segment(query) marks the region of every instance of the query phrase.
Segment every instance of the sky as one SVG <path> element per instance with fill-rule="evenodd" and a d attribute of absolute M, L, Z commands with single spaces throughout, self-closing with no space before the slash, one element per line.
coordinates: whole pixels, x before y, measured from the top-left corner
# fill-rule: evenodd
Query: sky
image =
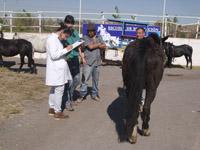
<path fill-rule="evenodd" d="M 148 15 L 162 15 L 163 9 L 163 1 L 165 0 L 82 0 L 82 12 L 98 12 L 98 13 L 102 11 L 105 12 L 115 12 L 114 10 L 115 6 L 118 6 L 120 12 L 123 13 L 150 14 Z M 23 9 L 27 10 L 28 11 L 65 11 L 78 12 L 79 10 L 79 1 L 81 0 L 5 0 L 6 2 L 6 10 L 19 11 Z M 196 16 L 200 16 L 200 0 L 166 0 L 166 14 L 171 15 Z M 0 0 L 0 9 L 2 12 L 3 8 L 3 0 Z"/>

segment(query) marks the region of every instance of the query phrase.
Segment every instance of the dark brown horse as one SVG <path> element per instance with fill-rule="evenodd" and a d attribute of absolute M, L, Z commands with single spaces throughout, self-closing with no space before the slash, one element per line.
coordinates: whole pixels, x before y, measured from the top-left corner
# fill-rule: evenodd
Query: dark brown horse
<path fill-rule="evenodd" d="M 192 69 L 192 58 L 193 48 L 191 46 L 187 45 L 186 44 L 177 46 L 173 45 L 173 43 L 167 42 L 165 42 L 164 45 L 166 55 L 168 59 L 167 60 L 166 65 L 167 67 L 171 67 L 172 65 L 172 59 L 176 57 L 178 57 L 185 56 L 186 62 L 186 68 L 188 68 L 188 64 L 190 63 L 190 69 Z"/>
<path fill-rule="evenodd" d="M 5 39 L 3 38 L 3 34 L 4 33 L 0 32 L 1 37 L 0 38 L 0 61 L 4 61 L 3 60 L 2 56 L 8 57 L 12 57 L 17 55 L 19 54 L 20 56 L 21 64 L 19 68 L 19 72 L 20 72 L 25 62 L 24 61 L 24 57 L 27 56 L 28 60 L 28 64 L 31 73 L 37 73 L 35 65 L 33 58 L 33 49 L 32 45 L 29 41 L 22 39 L 17 39 L 13 40 Z"/>
<path fill-rule="evenodd" d="M 125 125 L 127 137 L 130 143 L 136 143 L 137 137 L 137 129 L 138 119 L 140 108 L 142 92 L 145 88 L 146 91 L 146 95 L 144 104 L 143 109 L 141 113 L 141 117 L 143 122 L 141 131 L 142 135 L 146 136 L 150 135 L 149 127 L 150 115 L 151 104 L 155 98 L 157 89 L 160 82 L 162 78 L 164 69 L 164 52 L 162 48 L 162 44 L 168 37 L 160 39 L 157 34 L 152 34 L 148 37 L 143 39 L 137 39 L 133 42 L 132 42 L 126 47 L 123 59 L 122 72 L 124 85 L 126 90 L 126 94 L 127 96 L 125 104 Z"/>

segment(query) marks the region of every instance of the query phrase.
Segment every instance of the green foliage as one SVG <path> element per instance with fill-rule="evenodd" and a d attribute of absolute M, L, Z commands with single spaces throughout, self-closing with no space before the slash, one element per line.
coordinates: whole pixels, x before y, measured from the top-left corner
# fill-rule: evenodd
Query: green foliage
<path fill-rule="evenodd" d="M 38 26 L 39 22 L 38 23 L 38 19 L 30 18 L 25 18 L 28 17 L 35 17 L 30 13 L 26 13 L 26 10 L 23 9 L 23 13 L 18 13 L 17 12 L 16 17 L 20 17 L 18 18 L 14 18 L 13 21 L 13 25 L 16 26 L 13 30 L 15 31 L 13 32 L 36 32 L 39 30 L 36 28 L 32 28 L 29 26 Z"/>
<path fill-rule="evenodd" d="M 131 16 L 131 19 L 135 21 L 136 20 L 136 16 Z"/>
<path fill-rule="evenodd" d="M 174 17 L 173 20 L 174 23 L 178 23 L 178 18 L 176 17 Z"/>
<path fill-rule="evenodd" d="M 4 19 L 0 18 L 0 24 L 3 24 L 3 20 Z"/>
<path fill-rule="evenodd" d="M 119 14 L 119 10 L 118 6 L 115 6 L 115 14 L 111 15 L 113 16 L 113 18 L 117 19 L 121 18 Z"/>

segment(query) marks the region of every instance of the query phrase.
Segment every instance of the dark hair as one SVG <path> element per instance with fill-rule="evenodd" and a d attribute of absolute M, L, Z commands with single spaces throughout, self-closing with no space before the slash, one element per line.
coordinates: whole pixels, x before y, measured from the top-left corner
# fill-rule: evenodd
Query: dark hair
<path fill-rule="evenodd" d="M 96 31 L 96 25 L 93 23 L 89 23 L 87 27 L 87 31 Z"/>
<path fill-rule="evenodd" d="M 144 33 L 145 31 L 146 30 L 142 27 L 139 27 L 135 30 L 137 31 L 141 29 L 141 31 L 142 29 Z"/>
<path fill-rule="evenodd" d="M 62 22 L 59 23 L 60 27 L 55 31 L 60 31 L 66 28 L 65 24 Z"/>
<path fill-rule="evenodd" d="M 70 15 L 67 15 L 64 20 L 64 23 L 69 24 L 73 24 L 74 26 L 75 22 L 74 17 Z"/>
<path fill-rule="evenodd" d="M 62 22 L 60 23 L 60 27 L 56 30 L 59 31 L 63 30 L 63 33 L 70 34 L 71 36 L 72 32 L 72 29 L 67 27 L 68 26 L 64 26 L 66 25 Z"/>

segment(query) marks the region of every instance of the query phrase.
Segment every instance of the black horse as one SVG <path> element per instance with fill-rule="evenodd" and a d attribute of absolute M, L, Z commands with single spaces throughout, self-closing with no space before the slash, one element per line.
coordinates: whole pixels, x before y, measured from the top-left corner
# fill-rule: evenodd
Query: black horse
<path fill-rule="evenodd" d="M 142 39 L 138 39 L 131 43 L 126 47 L 123 59 L 122 72 L 124 85 L 126 92 L 127 97 L 125 101 L 125 109 L 124 107 L 125 115 L 125 127 L 127 138 L 131 144 L 136 143 L 137 137 L 137 131 L 138 117 L 140 113 L 140 108 L 142 92 L 145 88 L 146 94 L 144 105 L 141 114 L 142 122 L 143 120 L 141 134 L 145 136 L 150 135 L 149 127 L 151 103 L 152 103 L 155 97 L 158 86 L 162 78 L 164 69 L 164 52 L 162 46 L 162 44 L 168 37 L 160 39 L 157 34 L 153 33 L 149 37 Z"/>
<path fill-rule="evenodd" d="M 192 58 L 193 48 L 191 46 L 184 44 L 185 45 L 176 46 L 172 44 L 174 43 L 166 42 L 164 43 L 165 53 L 167 57 L 166 67 L 167 65 L 167 67 L 171 67 L 172 65 L 172 60 L 174 57 L 178 57 L 185 56 L 186 62 L 186 68 L 188 68 L 188 64 L 190 63 L 190 69 L 192 69 Z"/>
<path fill-rule="evenodd" d="M 28 64 L 31 73 L 36 73 L 36 67 L 33 58 L 33 49 L 32 45 L 29 41 L 22 39 L 17 39 L 13 40 L 5 39 L 3 38 L 3 34 L 1 31 L 0 36 L 1 34 L 0 43 L 0 61 L 4 61 L 3 60 L 2 56 L 8 57 L 12 57 L 17 55 L 19 54 L 20 56 L 21 64 L 19 68 L 19 72 L 20 72 L 25 62 L 24 61 L 24 57 L 27 56 L 28 58 Z"/>

